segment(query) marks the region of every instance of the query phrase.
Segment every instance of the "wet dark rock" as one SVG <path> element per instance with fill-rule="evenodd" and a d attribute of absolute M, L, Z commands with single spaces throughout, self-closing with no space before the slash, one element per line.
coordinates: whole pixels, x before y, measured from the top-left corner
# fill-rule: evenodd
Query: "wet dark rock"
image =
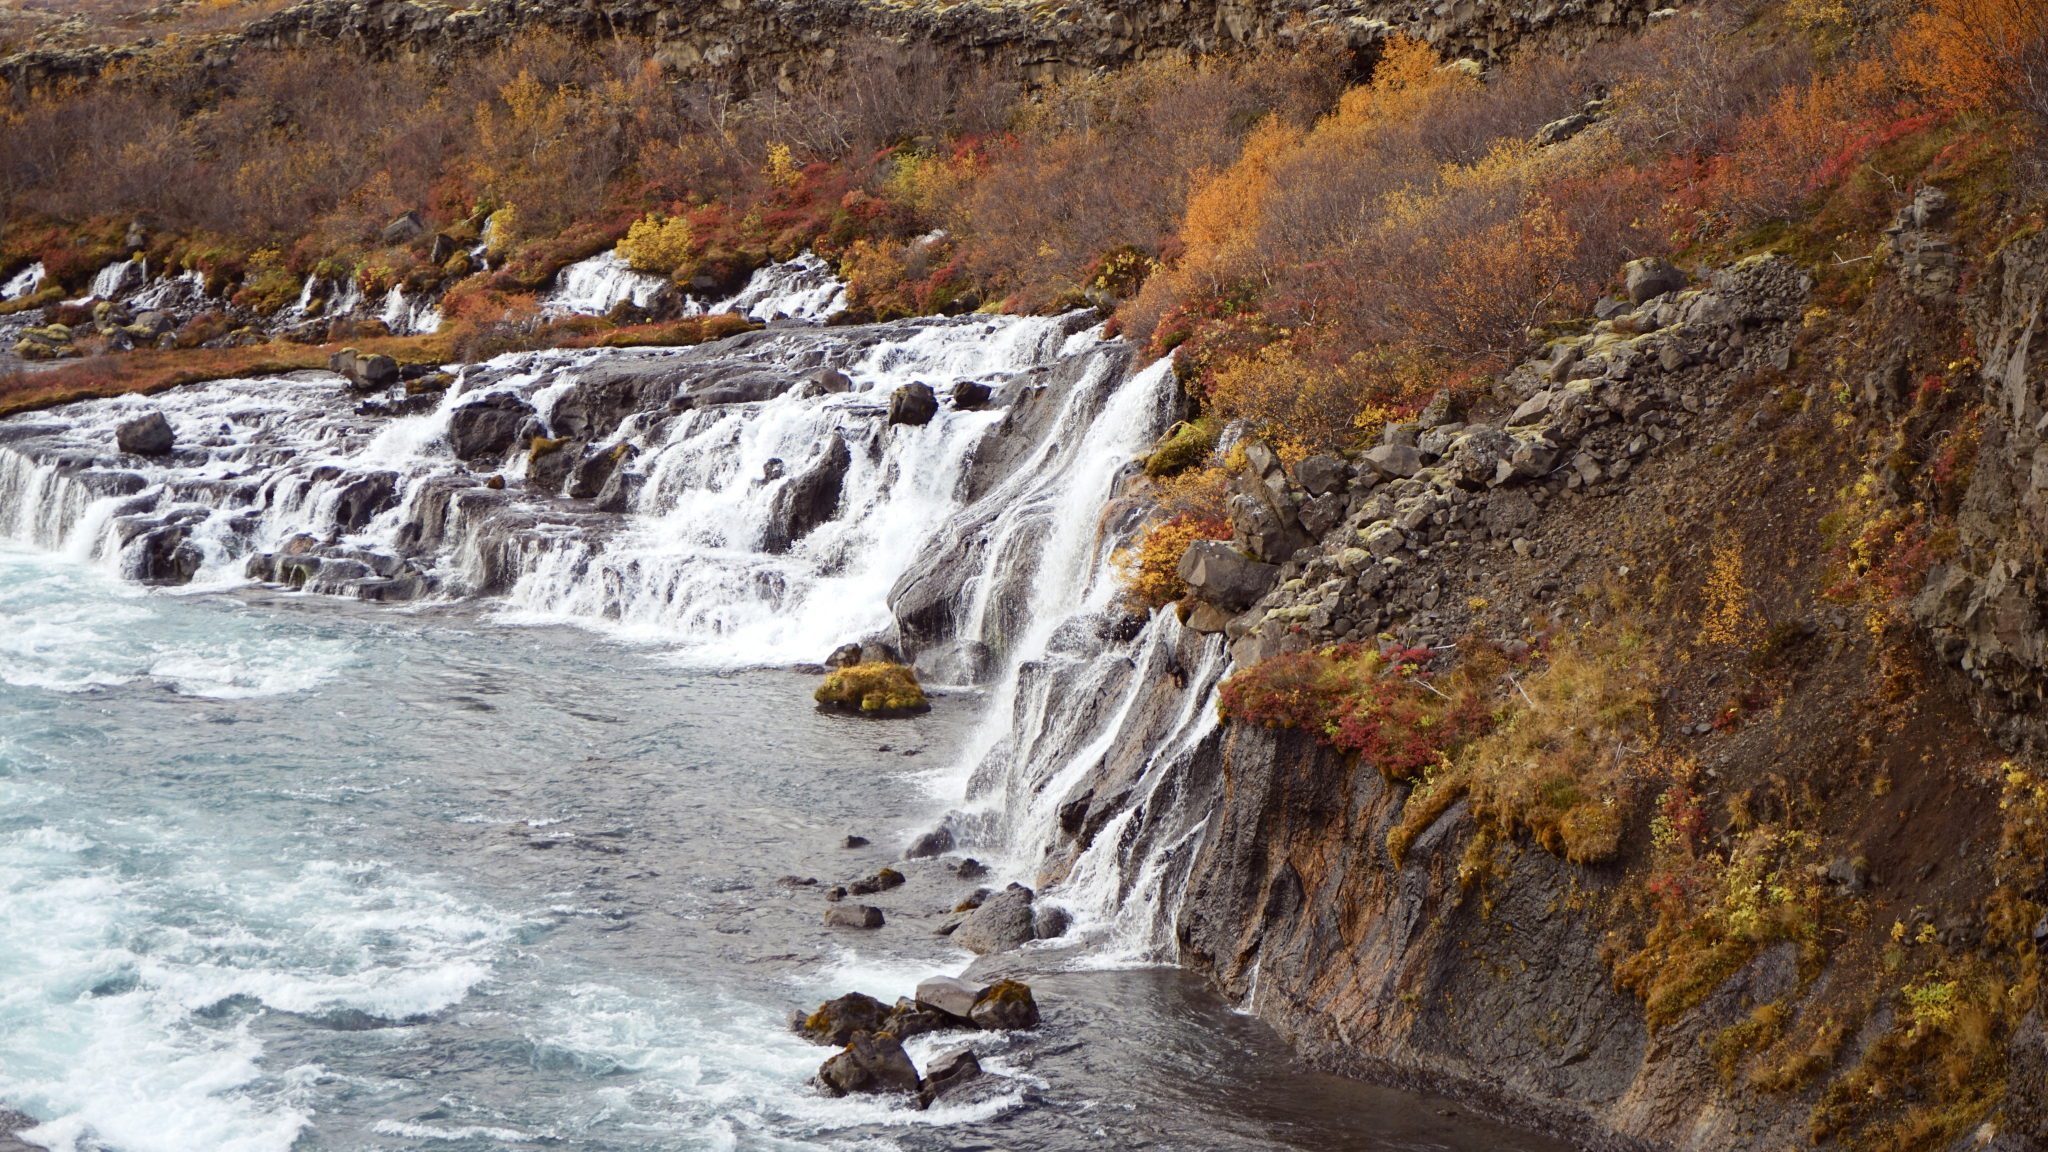
<path fill-rule="evenodd" d="M 969 1018 L 982 1028 L 992 1030 L 1027 1029 L 1037 1026 L 1042 1020 L 1030 988 L 1019 981 L 1004 978 L 986 990 L 970 1011 Z"/>
<path fill-rule="evenodd" d="M 901 886 L 906 881 L 902 874 L 890 868 L 883 868 L 873 875 L 853 882 L 849 887 L 850 894 L 858 896 L 874 894 Z"/>
<path fill-rule="evenodd" d="M 974 880 L 986 877 L 989 873 L 987 866 L 972 858 L 962 860 L 956 874 L 960 880 Z"/>
<path fill-rule="evenodd" d="M 166 418 L 161 413 L 153 412 L 145 416 L 121 423 L 116 429 L 116 442 L 121 452 L 141 455 L 163 455 L 172 451 L 175 441 L 174 433 Z"/>
<path fill-rule="evenodd" d="M 784 553 L 797 541 L 834 516 L 842 497 L 844 480 L 851 463 L 851 453 L 842 436 L 834 432 L 821 458 L 801 474 L 790 480 L 774 495 L 762 550 L 774 554 Z"/>
<path fill-rule="evenodd" d="M 952 401 L 955 408 L 964 409 L 977 408 L 987 403 L 994 392 L 988 385 L 976 382 L 963 381 L 955 385 L 952 394 Z"/>
<path fill-rule="evenodd" d="M 533 407 L 508 391 L 488 394 L 483 399 L 456 407 L 450 412 L 447 438 L 451 449 L 458 459 L 472 461 L 486 457 L 502 457 L 513 445 L 516 433 L 524 423 L 535 415 Z"/>
<path fill-rule="evenodd" d="M 962 1045 L 934 1055 L 927 1065 L 924 1086 L 919 1095 L 920 1103 L 926 1107 L 984 1075 L 972 1047 Z"/>
<path fill-rule="evenodd" d="M 629 510 L 645 482 L 645 475 L 614 467 L 593 502 L 593 511 L 616 513 L 623 513 Z"/>
<path fill-rule="evenodd" d="M 853 1034 L 844 1051 L 825 1062 L 818 1072 L 818 1083 L 833 1095 L 896 1093 L 914 1094 L 920 1090 L 921 1080 L 912 1061 L 896 1039 L 885 1032 L 874 1033 L 862 1031 Z"/>
<path fill-rule="evenodd" d="M 938 413 L 938 402 L 932 388 L 919 382 L 898 387 L 891 395 L 888 410 L 888 424 L 896 425 L 924 426 Z"/>
<path fill-rule="evenodd" d="M 907 860 L 935 857 L 952 851 L 955 846 L 955 840 L 951 830 L 941 827 L 917 837 L 905 851 L 902 857 Z"/>
<path fill-rule="evenodd" d="M 1032 910 L 1033 892 L 1029 889 L 1013 883 L 1003 891 L 993 895 L 971 914 L 953 936 L 955 942 L 979 955 L 1010 950 L 1035 938 Z"/>
<path fill-rule="evenodd" d="M 826 667 L 835 669 L 858 665 L 861 661 L 861 645 L 849 643 L 834 650 L 825 660 Z"/>
<path fill-rule="evenodd" d="M 571 472 L 566 494 L 572 498 L 585 499 L 597 497 L 604 489 L 616 469 L 632 452 L 630 444 L 622 442 L 609 449 L 594 453 L 577 463 Z"/>
<path fill-rule="evenodd" d="M 842 900 L 849 894 L 845 886 L 834 886 L 826 891 L 825 898 L 831 902 L 837 902 Z"/>
<path fill-rule="evenodd" d="M 786 875 L 779 878 L 776 882 L 777 886 L 793 888 L 817 886 L 819 882 L 814 878 L 806 878 L 793 875 Z"/>
<path fill-rule="evenodd" d="M 921 981 L 915 989 L 914 996 L 917 1002 L 961 1019 L 968 1019 L 974 1006 L 988 990 L 988 986 L 949 976 L 934 976 Z"/>
<path fill-rule="evenodd" d="M 928 1007 L 908 998 L 900 998 L 885 1022 L 882 1030 L 902 1041 L 918 1035 L 973 1027 L 972 1022 Z"/>
<path fill-rule="evenodd" d="M 807 399 L 830 394 L 845 393 L 851 389 L 851 380 L 843 372 L 829 368 L 823 368 L 807 374 L 798 387 L 798 397 Z"/>
<path fill-rule="evenodd" d="M 376 472 L 351 482 L 336 493 L 333 505 L 333 524 L 342 532 L 356 532 L 367 526 L 375 516 L 395 506 L 398 499 L 398 475 L 394 472 Z"/>
<path fill-rule="evenodd" d="M 861 645 L 861 663 L 904 664 L 904 659 L 900 651 L 893 645 L 885 641 L 869 640 Z"/>
<path fill-rule="evenodd" d="M 825 913 L 824 922 L 829 927 L 875 929 L 884 926 L 884 916 L 880 909 L 866 905 L 839 903 Z"/>
<path fill-rule="evenodd" d="M 531 443 L 526 482 L 541 494 L 552 495 L 559 494 L 572 471 L 580 463 L 585 445 L 580 441 L 536 437 Z"/>
<path fill-rule="evenodd" d="M 1071 925 L 1072 919 L 1071 915 L 1063 909 L 1051 906 L 1045 906 L 1034 909 L 1033 928 L 1034 937 L 1038 939 L 1051 939 L 1063 936 Z"/>
<path fill-rule="evenodd" d="M 871 843 L 869 839 L 855 834 L 850 834 L 845 837 L 840 846 L 844 849 L 853 849 L 867 846 Z"/>

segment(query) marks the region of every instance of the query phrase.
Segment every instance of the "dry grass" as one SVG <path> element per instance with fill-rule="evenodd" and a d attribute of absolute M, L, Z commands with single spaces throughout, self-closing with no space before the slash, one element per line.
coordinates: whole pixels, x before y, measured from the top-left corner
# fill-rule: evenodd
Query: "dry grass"
<path fill-rule="evenodd" d="M 1472 743 L 1460 757 L 1430 773 L 1409 798 L 1400 824 L 1389 834 L 1389 848 L 1398 863 L 1412 840 L 1460 799 L 1470 799 L 1477 830 L 1469 843 L 1459 878 L 1468 883 L 1490 870 L 1495 846 L 1525 831 L 1551 853 L 1580 864 L 1611 860 L 1618 851 L 1639 760 L 1656 739 L 1651 716 L 1651 688 L 1656 652 L 1629 621 L 1619 620 L 1554 641 L 1541 668 L 1521 674 L 1501 671 L 1502 718 L 1492 733 Z"/>

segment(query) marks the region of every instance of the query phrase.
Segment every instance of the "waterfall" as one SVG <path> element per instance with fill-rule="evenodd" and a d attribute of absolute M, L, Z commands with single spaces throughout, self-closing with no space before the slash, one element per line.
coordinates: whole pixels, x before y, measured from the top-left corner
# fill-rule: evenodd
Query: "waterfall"
<path fill-rule="evenodd" d="M 1219 740 L 1213 689 L 1229 662 L 1221 639 L 1188 633 L 1168 611 L 1138 623 L 1117 606 L 1112 556 L 1141 527 L 1143 507 L 1124 497 L 1141 455 L 1178 415 L 1170 363 L 1130 371 L 1131 350 L 1077 315 L 1055 318 L 964 316 L 841 328 L 788 324 L 698 348 L 524 352 L 465 367 L 428 411 L 369 418 L 334 377 L 217 381 L 162 394 L 80 402 L 0 424 L 0 536 L 93 561 L 131 579 L 214 590 L 246 583 L 247 572 L 314 591 L 369 597 L 482 596 L 508 622 L 568 622 L 671 648 L 680 662 L 725 667 L 815 662 L 846 641 L 893 639 L 931 682 L 984 685 L 987 714 L 945 782 L 962 805 L 949 819 L 961 843 L 1071 912 L 1114 960 L 1170 959 L 1172 912 L 1204 830 L 1199 765 Z M 757 316 L 812 316 L 843 304 L 843 288 L 812 258 L 764 270 L 729 304 Z M 177 438 L 171 454 L 147 458 L 115 452 L 116 428 L 148 412 L 165 415 Z M 891 423 L 891 395 L 910 384 L 928 385 L 940 402 L 926 423 Z M 487 420 L 502 419 L 495 446 L 458 461 L 453 445 Z M 606 466 L 609 512 L 563 476 Z M 1086 845 L 1063 834 L 1060 811 L 1080 796 L 1090 813 Z M 413 324 L 418 309 L 394 289 L 385 312 Z M 553 461 L 529 456 L 533 436 L 564 445 Z"/>
<path fill-rule="evenodd" d="M 386 295 L 380 317 L 393 335 L 433 334 L 439 330 L 442 318 L 439 308 L 430 300 L 411 301 L 400 285 L 394 285 Z"/>
<path fill-rule="evenodd" d="M 36 261 L 19 271 L 0 286 L 0 300 L 14 300 L 28 295 L 38 290 L 45 275 L 45 268 L 42 262 Z"/>
<path fill-rule="evenodd" d="M 558 275 L 556 288 L 542 303 L 549 312 L 604 315 L 619 303 L 628 301 L 644 309 L 667 284 L 666 278 L 654 274 L 634 271 L 625 259 L 610 250 L 569 266 Z"/>

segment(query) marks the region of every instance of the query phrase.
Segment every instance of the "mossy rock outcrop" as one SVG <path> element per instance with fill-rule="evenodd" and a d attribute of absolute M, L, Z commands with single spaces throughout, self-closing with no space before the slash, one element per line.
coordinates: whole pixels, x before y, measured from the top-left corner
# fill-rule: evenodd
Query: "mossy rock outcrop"
<path fill-rule="evenodd" d="M 862 663 L 832 671 L 814 693 L 814 699 L 824 706 L 876 717 L 903 716 L 927 712 L 931 708 L 912 669 L 902 664 L 884 663 Z"/>

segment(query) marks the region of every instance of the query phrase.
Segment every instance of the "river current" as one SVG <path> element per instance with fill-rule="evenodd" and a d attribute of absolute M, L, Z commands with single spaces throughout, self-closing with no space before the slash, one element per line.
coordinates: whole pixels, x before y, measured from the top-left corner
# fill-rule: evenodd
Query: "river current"
<path fill-rule="evenodd" d="M 915 324 L 842 347 L 804 326 L 766 334 L 748 353 L 764 372 L 837 364 L 852 387 L 620 423 L 643 480 L 619 532 L 537 498 L 508 546 L 465 500 L 483 491 L 441 443 L 454 406 L 506 390 L 556 423 L 605 355 L 514 361 L 462 381 L 431 411 L 367 426 L 334 383 L 247 380 L 58 409 L 1 450 L 0 612 L 0 1099 L 38 1122 L 20 1137 L 58 1152 L 306 1152 L 351 1149 L 1552 1149 L 1552 1143 L 1461 1116 L 1456 1104 L 1331 1078 L 1295 1062 L 1277 1035 L 1169 964 L 1172 886 L 1200 830 L 1137 860 L 1106 835 L 1059 893 L 1077 928 L 1022 955 L 1046 1023 L 1029 1032 L 923 1036 L 906 1045 L 918 1063 L 965 1039 L 1005 1087 L 966 1106 L 824 1096 L 809 1080 L 827 1054 L 787 1030 L 786 1014 L 851 990 L 890 1000 L 974 958 L 931 930 L 977 883 L 1030 882 L 1062 776 L 1091 761 L 1123 722 L 1110 687 L 1097 721 L 1048 704 L 1141 666 L 1172 625 L 1155 620 L 1130 651 L 1097 635 L 1118 528 L 1102 512 L 1130 455 L 1164 429 L 1165 365 L 1131 374 L 1112 345 L 1061 321 Z M 890 625 L 886 602 L 950 534 L 973 543 L 942 603 L 956 635 L 931 649 L 932 712 L 877 722 L 815 709 L 816 676 L 788 669 Z M 246 579 L 242 559 L 309 531 L 372 562 L 416 535 L 428 501 L 466 483 L 447 506 L 448 546 L 411 552 L 438 592 L 396 607 Z M 836 515 L 784 553 L 760 543 L 781 470 L 801 474 L 834 436 L 852 445 Z M 994 383 L 995 408 L 943 411 L 925 428 L 890 428 L 878 400 L 909 377 Z M 870 932 L 824 927 L 822 889 L 888 865 L 909 882 L 873 898 L 888 923 Z M 164 409 L 188 447 L 164 464 L 109 456 L 114 422 Z M 149 587 L 131 578 L 150 539 L 184 540 L 200 566 L 182 587 Z M 1202 689 L 1221 669 L 1214 647 L 1153 775 L 1167 779 L 1178 744 L 1213 729 Z M 816 268 L 796 266 L 787 292 L 758 291 L 765 315 L 830 295 Z M 904 845 L 944 820 L 963 841 L 947 858 L 901 862 Z M 335 511 L 372 467 L 392 496 L 373 519 Z M 1000 434 L 1013 458 L 998 480 L 977 481 Z M 970 853 L 994 868 L 982 882 L 955 874 Z"/>

